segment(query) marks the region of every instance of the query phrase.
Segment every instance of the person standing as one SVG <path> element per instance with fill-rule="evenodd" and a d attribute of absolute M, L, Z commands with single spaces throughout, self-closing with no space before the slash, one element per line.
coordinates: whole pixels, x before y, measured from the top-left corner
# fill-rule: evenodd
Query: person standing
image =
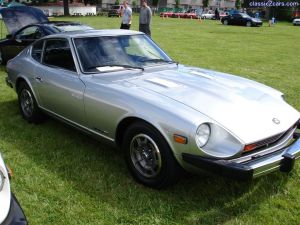
<path fill-rule="evenodd" d="M 215 20 L 220 20 L 220 17 L 218 9 L 216 7 L 215 12 Z"/>
<path fill-rule="evenodd" d="M 132 18 L 132 10 L 128 5 L 128 1 L 124 1 L 123 3 L 124 9 L 122 11 L 122 21 L 120 29 L 130 29 Z"/>
<path fill-rule="evenodd" d="M 150 27 L 152 16 L 152 12 L 150 8 L 147 4 L 147 0 L 142 0 L 142 6 L 140 10 L 139 25 L 139 31 L 143 32 L 149 36 L 151 36 L 151 32 Z"/>

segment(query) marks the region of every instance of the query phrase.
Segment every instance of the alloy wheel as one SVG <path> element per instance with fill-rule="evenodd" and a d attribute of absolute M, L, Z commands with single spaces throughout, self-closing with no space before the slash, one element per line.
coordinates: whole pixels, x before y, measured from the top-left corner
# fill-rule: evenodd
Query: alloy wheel
<path fill-rule="evenodd" d="M 162 166 L 161 154 L 158 147 L 152 138 L 147 135 L 143 134 L 138 134 L 132 138 L 130 146 L 130 155 L 133 165 L 138 172 L 142 175 L 147 178 L 151 178 L 155 177 L 160 173 Z"/>

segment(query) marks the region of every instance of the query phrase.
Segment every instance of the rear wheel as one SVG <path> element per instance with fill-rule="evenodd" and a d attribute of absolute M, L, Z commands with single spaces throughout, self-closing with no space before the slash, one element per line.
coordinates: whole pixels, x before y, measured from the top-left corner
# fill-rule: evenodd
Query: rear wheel
<path fill-rule="evenodd" d="M 18 99 L 19 107 L 22 117 L 29 122 L 38 123 L 42 122 L 45 118 L 38 106 L 34 96 L 30 88 L 26 82 L 23 82 L 19 84 L 18 91 Z"/>
<path fill-rule="evenodd" d="M 148 124 L 143 122 L 139 122 L 130 126 L 125 133 L 124 137 L 123 148 L 127 165 L 134 178 L 139 182 L 147 186 L 158 189 L 164 188 L 171 185 L 176 182 L 182 170 L 175 159 L 169 146 L 162 135 L 155 128 Z"/>
<path fill-rule="evenodd" d="M 228 23 L 229 25 L 228 20 L 224 20 L 223 23 L 224 25 L 228 25 Z"/>

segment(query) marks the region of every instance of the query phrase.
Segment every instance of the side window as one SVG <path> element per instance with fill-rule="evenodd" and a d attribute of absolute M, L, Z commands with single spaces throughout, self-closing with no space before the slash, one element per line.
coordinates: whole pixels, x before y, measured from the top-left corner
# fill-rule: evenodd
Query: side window
<path fill-rule="evenodd" d="M 41 38 L 43 36 L 44 36 L 42 32 L 40 31 L 39 27 L 35 26 L 30 26 L 32 27 L 28 27 L 23 30 L 19 33 L 17 34 L 15 38 L 17 39 L 24 40 L 33 40 Z"/>
<path fill-rule="evenodd" d="M 41 62 L 41 60 L 43 45 L 44 41 L 39 41 L 37 42 L 33 45 L 31 54 L 32 58 L 39 62 Z"/>
<path fill-rule="evenodd" d="M 75 65 L 73 59 L 71 50 L 68 41 L 64 39 L 55 39 L 53 40 L 47 40 L 45 46 L 43 61 L 44 64 L 65 69 L 72 71 L 76 71 Z"/>

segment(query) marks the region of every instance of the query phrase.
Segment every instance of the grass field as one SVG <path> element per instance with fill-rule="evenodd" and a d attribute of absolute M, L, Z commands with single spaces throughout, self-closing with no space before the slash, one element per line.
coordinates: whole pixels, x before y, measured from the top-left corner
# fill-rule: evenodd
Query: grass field
<path fill-rule="evenodd" d="M 123 161 L 121 152 L 94 140 L 71 128 L 55 120 L 49 119 L 46 123 L 39 125 L 29 124 L 22 119 L 18 111 L 16 94 L 4 82 L 6 68 L 0 67 L 0 147 L 6 162 L 13 170 L 12 189 L 21 203 L 31 225 L 117 224 L 140 225 L 165 224 L 170 225 L 195 224 L 300 224 L 300 161 L 296 165 L 295 170 L 289 175 L 278 173 L 271 174 L 248 183 L 242 183 L 219 177 L 195 176 L 181 180 L 177 185 L 166 190 L 156 191 L 137 184 L 130 176 Z M 177 62 L 240 75 L 269 85 L 285 93 L 288 102 L 300 111 L 300 47 L 299 42 L 300 28 L 287 23 L 280 23 L 272 27 L 249 28 L 243 27 L 224 26 L 215 21 L 205 21 L 200 24 L 196 20 L 174 19 L 161 19 L 155 16 L 152 26 L 153 39 Z M 105 28 L 120 28 L 120 18 L 88 17 L 72 17 L 58 20 L 76 20 L 100 29 Z M 134 16 L 132 29 L 137 30 L 138 17 Z"/>

